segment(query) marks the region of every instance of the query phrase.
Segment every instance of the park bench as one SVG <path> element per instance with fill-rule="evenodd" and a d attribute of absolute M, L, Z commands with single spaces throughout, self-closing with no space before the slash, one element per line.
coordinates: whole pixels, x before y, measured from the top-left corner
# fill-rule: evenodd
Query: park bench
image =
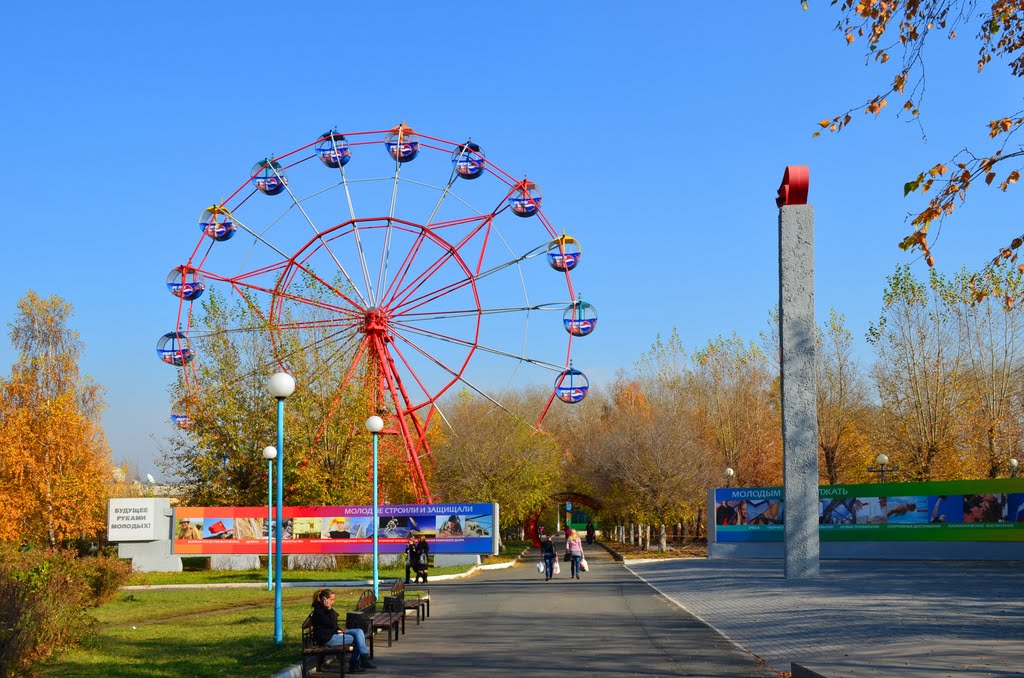
<path fill-rule="evenodd" d="M 371 642 L 369 643 L 370 657 L 374 658 L 374 649 L 371 637 L 378 631 L 388 631 L 388 647 L 392 645 L 393 640 L 398 640 L 400 625 L 404 625 L 404 613 L 384 611 L 377 611 L 377 599 L 371 590 L 366 590 L 360 596 L 356 604 L 355 611 L 347 613 L 346 626 L 363 628 L 364 633 Z"/>
<path fill-rule="evenodd" d="M 330 646 L 318 645 L 314 636 L 312 613 L 302 623 L 302 657 L 301 672 L 302 678 L 309 678 L 309 664 L 311 660 L 315 660 L 318 673 L 327 658 L 337 657 L 340 668 L 340 675 L 344 676 L 346 667 L 346 654 L 353 652 L 353 646 L 349 644 Z"/>
<path fill-rule="evenodd" d="M 390 598 L 399 600 L 403 611 L 416 610 L 416 621 L 417 625 L 429 616 L 430 595 L 429 590 L 425 592 L 415 591 L 407 591 L 406 586 L 404 582 L 399 581 L 392 586 Z M 388 604 L 388 598 L 386 598 L 384 603 Z M 403 633 L 404 631 L 404 621 L 403 623 Z"/>

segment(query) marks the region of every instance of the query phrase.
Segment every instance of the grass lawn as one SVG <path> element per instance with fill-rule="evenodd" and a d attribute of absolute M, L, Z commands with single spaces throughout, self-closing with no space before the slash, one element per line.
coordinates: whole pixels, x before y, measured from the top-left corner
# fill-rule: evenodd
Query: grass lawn
<path fill-rule="evenodd" d="M 36 667 L 40 676 L 91 678 L 101 676 L 178 677 L 201 678 L 207 676 L 267 676 L 298 661 L 301 642 L 300 625 L 310 610 L 312 589 L 282 589 L 283 644 L 274 645 L 274 592 L 257 589 L 204 589 L 190 590 L 122 591 L 110 602 L 92 612 L 97 621 L 94 631 L 82 646 L 57 656 Z M 351 609 L 360 589 L 342 589 L 337 592 L 339 610 Z"/>
<path fill-rule="evenodd" d="M 274 645 L 274 593 L 265 589 L 169 589 L 120 591 L 112 601 L 90 612 L 97 623 L 81 647 L 62 653 L 35 667 L 40 677 L 92 678 L 96 676 L 173 677 L 203 678 L 209 676 L 268 676 L 300 660 L 301 624 L 311 609 L 312 588 L 282 588 L 283 644 Z M 232 571 L 195 570 L 178 573 L 147 573 L 134 575 L 129 583 L 135 585 L 266 582 L 266 570 Z M 334 581 L 367 581 L 373 574 L 366 566 L 326 571 L 283 571 L 283 582 Z M 339 614 L 351 609 L 364 587 L 336 589 Z M 514 559 L 527 544 L 511 544 L 504 555 L 484 558 L 484 562 L 502 562 Z M 471 566 L 431 568 L 430 576 L 468 572 Z M 381 580 L 404 578 L 404 568 L 380 570 Z M 391 587 L 382 583 L 382 594 Z"/>

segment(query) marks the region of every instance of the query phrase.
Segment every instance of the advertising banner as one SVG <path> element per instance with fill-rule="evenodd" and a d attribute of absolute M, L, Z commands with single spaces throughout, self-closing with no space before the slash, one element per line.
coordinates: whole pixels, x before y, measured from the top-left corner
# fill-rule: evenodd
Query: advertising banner
<path fill-rule="evenodd" d="M 431 554 L 497 554 L 498 505 L 493 503 L 473 504 L 403 505 L 379 506 L 378 553 L 402 553 L 410 536 L 427 536 Z M 274 520 L 268 526 L 266 506 L 260 507 L 182 507 L 175 510 L 173 552 L 178 555 L 249 554 L 263 555 L 268 552 L 267 537 L 274 538 Z M 313 507 L 284 507 L 282 513 L 282 554 L 372 554 L 374 527 L 371 506 L 317 506 Z"/>
<path fill-rule="evenodd" d="M 1005 479 L 819 486 L 819 533 L 821 541 L 1005 541 L 1024 542 L 1024 479 Z M 782 488 L 719 488 L 715 490 L 716 542 L 783 541 L 785 511 Z"/>

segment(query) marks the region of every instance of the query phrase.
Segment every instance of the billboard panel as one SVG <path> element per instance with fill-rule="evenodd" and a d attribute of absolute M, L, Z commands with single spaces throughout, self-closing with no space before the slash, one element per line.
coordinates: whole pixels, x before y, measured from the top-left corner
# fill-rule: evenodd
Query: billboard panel
<path fill-rule="evenodd" d="M 819 534 L 822 541 L 1024 541 L 1024 479 L 1004 479 L 819 486 Z M 771 488 L 719 488 L 715 490 L 716 542 L 784 541 L 784 505 L 782 488 Z"/>
<path fill-rule="evenodd" d="M 378 524 L 374 526 L 371 506 L 284 507 L 282 514 L 282 554 L 372 554 L 373 534 L 377 532 L 379 553 L 402 553 L 410 536 L 427 536 L 432 554 L 497 554 L 498 505 L 493 503 L 474 504 L 404 505 L 379 506 Z M 244 554 L 266 554 L 268 550 L 267 538 L 275 538 L 274 520 L 268 524 L 267 507 L 179 507 L 174 514 L 175 535 L 173 553 L 180 555 Z"/>

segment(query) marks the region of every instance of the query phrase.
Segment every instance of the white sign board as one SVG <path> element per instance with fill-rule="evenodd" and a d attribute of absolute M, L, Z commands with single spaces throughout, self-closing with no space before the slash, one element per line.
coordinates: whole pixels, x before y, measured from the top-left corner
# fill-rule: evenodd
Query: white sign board
<path fill-rule="evenodd" d="M 157 513 L 156 500 L 152 498 L 110 498 L 108 512 L 108 540 L 112 542 L 139 541 L 154 541 L 161 538 L 157 533 Z"/>

